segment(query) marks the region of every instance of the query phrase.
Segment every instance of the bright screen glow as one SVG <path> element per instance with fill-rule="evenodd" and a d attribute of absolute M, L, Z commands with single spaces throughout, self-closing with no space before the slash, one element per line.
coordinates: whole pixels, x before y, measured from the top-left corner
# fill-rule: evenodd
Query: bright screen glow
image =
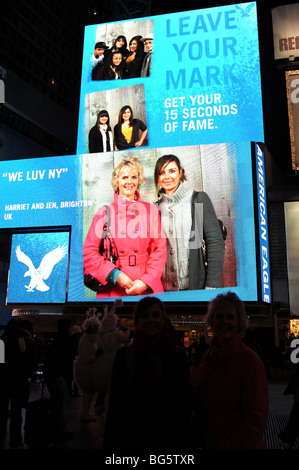
<path fill-rule="evenodd" d="M 113 189 L 111 183 L 112 170 L 124 156 L 129 157 L 136 154 L 135 150 L 124 152 L 118 152 L 102 154 L 54 157 L 4 162 L 0 162 L 2 179 L 1 186 L 1 228 L 46 227 L 71 226 L 71 233 L 68 296 L 68 302 L 82 302 L 96 299 L 95 293 L 85 287 L 83 283 L 83 243 L 94 216 L 99 208 L 105 204 L 110 204 L 113 199 Z M 154 181 L 154 166 L 158 158 L 165 154 L 173 154 L 178 156 L 187 176 L 186 187 L 205 192 L 209 195 L 218 218 L 222 220 L 228 231 L 225 248 L 223 275 L 223 288 L 230 287 L 245 300 L 257 300 L 257 267 L 256 256 L 252 165 L 251 142 L 223 144 L 138 150 L 138 157 L 145 170 L 145 183 L 140 187 L 141 200 L 155 203 L 157 199 Z M 215 294 L 215 290 L 203 290 L 194 291 L 186 290 L 165 292 L 160 294 L 164 300 L 175 301 L 190 301 L 209 300 Z M 37 257 L 36 264 L 50 249 L 46 241 L 39 234 L 39 245 L 41 252 Z M 19 269 L 18 273 L 14 271 L 14 282 L 18 285 L 24 285 L 23 273 Z M 137 300 L 134 296 L 125 300 Z"/>
<path fill-rule="evenodd" d="M 172 290 L 164 283 L 164 288 L 158 287 L 153 293 L 165 301 L 209 301 L 218 293 L 229 289 L 235 292 L 245 301 L 256 301 L 261 297 L 260 261 L 257 257 L 255 213 L 256 177 L 253 172 L 256 157 L 250 142 L 264 141 L 256 5 L 252 3 L 219 7 L 106 24 L 87 26 L 85 32 L 78 130 L 77 155 L 1 162 L 0 211 L 1 228 L 14 230 L 70 227 L 69 269 L 67 289 L 38 292 L 38 302 L 61 303 L 65 293 L 67 302 L 87 302 L 107 299 L 84 286 L 83 246 L 95 215 L 101 213 L 102 207 L 113 203 L 114 191 L 111 183 L 113 170 L 125 158 L 137 157 L 143 168 L 145 179 L 139 190 L 141 201 L 148 203 L 157 203 L 157 191 L 154 181 L 155 165 L 160 156 L 172 154 L 179 158 L 187 178 L 182 184 L 187 191 L 204 192 L 210 200 L 217 218 L 223 222 L 227 231 L 220 287 L 213 289 L 183 287 Z M 115 70 L 119 79 L 114 78 L 116 59 L 109 66 L 95 65 L 94 48 L 105 42 L 109 51 L 118 36 L 126 37 L 128 47 L 132 37 L 152 38 L 153 48 L 151 52 L 142 44 L 142 60 L 151 58 L 147 73 L 132 71 L 131 59 Z M 16 246 L 25 246 L 28 255 L 33 234 L 20 241 L 21 233 L 13 237 L 8 303 L 26 302 L 29 278 L 24 278 L 26 266 L 16 258 Z M 33 264 L 35 268 L 57 242 L 49 241 L 38 233 L 39 250 Z M 108 112 L 111 135 L 97 134 L 98 113 L 103 110 Z M 124 109 L 128 107 L 135 126 L 130 136 L 118 122 L 120 118 L 124 121 Z M 187 257 L 190 229 L 187 223 L 179 248 Z M 181 217 L 191 223 L 191 205 L 180 206 Z M 181 278 L 188 277 L 189 264 L 179 263 Z M 140 229 L 140 215 L 130 223 L 134 233 Z M 138 295 L 125 295 L 124 301 L 137 301 Z M 156 230 L 159 224 L 151 222 L 147 228 Z M 197 236 L 201 243 L 203 229 L 201 224 Z M 199 210 L 204 218 L 206 205 L 202 204 Z M 68 260 L 64 258 L 55 267 L 62 267 Z M 136 234 L 136 246 L 132 245 L 137 251 L 139 240 Z M 152 213 L 157 212 L 156 206 L 150 206 Z M 13 283 L 19 286 L 19 291 L 13 289 Z M 155 285 L 161 286 L 161 277 Z M 168 225 L 166 234 L 172 233 Z M 131 255 L 128 263 L 131 268 Z"/>
<path fill-rule="evenodd" d="M 19 233 L 13 234 L 12 238 L 10 268 L 7 295 L 7 303 L 64 303 L 66 299 L 69 241 L 69 232 L 58 231 L 60 232 L 39 232 Z"/>
<path fill-rule="evenodd" d="M 131 106 L 135 118 L 142 120 L 148 127 L 148 140 L 146 144 L 154 148 L 176 146 L 243 141 L 264 141 L 257 19 L 255 2 L 236 5 L 232 5 L 163 15 L 137 20 L 86 26 L 85 33 L 81 88 L 81 95 L 78 130 L 77 153 L 88 153 L 88 133 L 95 124 L 98 111 L 105 109 L 109 112 L 111 128 L 117 124 L 120 109 L 126 105 Z M 118 37 L 125 36 L 128 50 L 131 39 L 139 35 L 143 37 L 153 33 L 150 76 L 135 76 L 128 78 L 125 72 L 119 75 L 121 79 L 93 79 L 92 69 L 95 44 L 104 43 L 111 48 Z"/>

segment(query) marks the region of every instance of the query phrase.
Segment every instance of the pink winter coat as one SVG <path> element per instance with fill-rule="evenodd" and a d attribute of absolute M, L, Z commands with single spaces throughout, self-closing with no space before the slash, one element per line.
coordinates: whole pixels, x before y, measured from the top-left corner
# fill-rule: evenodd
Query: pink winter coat
<path fill-rule="evenodd" d="M 166 238 L 160 223 L 160 213 L 155 205 L 147 202 L 140 201 L 140 194 L 136 191 L 136 201 L 131 201 L 121 198 L 115 193 L 113 203 L 109 205 L 111 221 L 111 233 L 118 252 L 120 265 L 118 268 L 133 280 L 142 280 L 151 289 L 145 293 L 156 293 L 163 292 L 161 277 L 164 270 L 166 259 Z M 97 212 L 93 220 L 85 240 L 83 249 L 84 263 L 84 273 L 90 274 L 104 284 L 108 283 L 106 278 L 116 266 L 99 254 L 99 246 L 106 218 L 106 209 L 102 206 Z M 116 285 L 104 293 L 97 294 L 97 297 L 117 297 L 126 295 L 125 290 Z"/>
<path fill-rule="evenodd" d="M 266 447 L 263 437 L 268 417 L 268 384 L 264 365 L 258 355 L 244 344 L 237 333 L 230 342 L 222 348 L 211 347 L 203 363 L 199 365 L 190 378 L 190 384 L 193 397 L 197 397 L 202 408 L 204 449 L 261 449 Z"/>

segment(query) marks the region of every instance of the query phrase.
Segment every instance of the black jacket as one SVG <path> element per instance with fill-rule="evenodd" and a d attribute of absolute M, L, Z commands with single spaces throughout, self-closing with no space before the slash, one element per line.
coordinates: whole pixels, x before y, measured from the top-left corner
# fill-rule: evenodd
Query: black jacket
<path fill-rule="evenodd" d="M 121 131 L 121 126 L 122 125 L 118 124 L 114 127 L 114 140 L 116 147 L 118 150 L 122 150 L 135 147 L 135 143 L 139 140 L 139 131 L 140 129 L 143 133 L 147 128 L 147 127 L 141 120 L 137 119 L 133 119 L 133 128 L 132 139 L 130 143 L 127 143 L 127 142 L 124 136 Z"/>
<path fill-rule="evenodd" d="M 95 125 L 90 129 L 89 136 L 89 152 L 92 153 L 96 153 L 103 152 L 104 150 L 103 141 L 103 137 L 97 125 Z M 107 132 L 107 137 L 110 144 L 109 136 L 109 132 Z M 114 149 L 112 148 L 108 149 L 110 148 L 107 147 L 107 151 L 111 151 Z"/>

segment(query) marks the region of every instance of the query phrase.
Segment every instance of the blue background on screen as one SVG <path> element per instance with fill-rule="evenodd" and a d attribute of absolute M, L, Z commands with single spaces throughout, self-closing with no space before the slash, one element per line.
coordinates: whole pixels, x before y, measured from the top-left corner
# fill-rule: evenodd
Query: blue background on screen
<path fill-rule="evenodd" d="M 264 141 L 258 34 L 256 8 L 256 2 L 224 6 L 206 9 L 149 17 L 153 22 L 154 42 L 151 73 L 150 77 L 116 80 L 92 81 L 90 77 L 90 59 L 98 31 L 106 31 L 106 25 L 93 25 L 85 27 L 85 35 L 83 56 L 80 105 L 78 127 L 77 153 L 87 153 L 86 136 L 89 129 L 86 129 L 86 95 L 99 92 L 140 84 L 144 86 L 149 145 L 156 148 L 172 145 L 184 145 L 244 141 Z M 119 29 L 122 23 L 125 29 L 127 21 L 115 23 Z M 248 6 L 248 14 L 243 13 Z"/>
<path fill-rule="evenodd" d="M 82 170 L 84 159 L 91 156 L 78 155 L 80 156 L 66 156 L 4 162 L 0 162 L 0 173 L 2 177 L 0 189 L 0 212 L 1 228 L 44 227 L 71 226 L 71 238 L 68 295 L 68 302 L 95 300 L 95 294 L 84 287 L 83 282 L 83 255 L 82 251 L 84 239 L 83 232 L 85 204 L 88 204 L 89 209 L 94 215 L 98 207 L 90 200 L 84 200 Z M 236 214 L 236 225 L 234 229 L 237 266 L 237 286 L 231 288 L 245 300 L 257 301 L 257 284 L 254 211 L 251 146 L 250 142 L 243 142 L 230 145 L 237 161 L 236 176 L 238 183 L 238 191 L 232 195 Z M 161 298 L 172 301 L 203 301 L 210 300 L 215 294 L 215 290 L 202 290 L 200 291 L 186 291 L 164 293 Z M 27 180 L 27 175 L 30 179 L 34 175 L 39 175 L 39 179 L 33 181 Z M 56 169 L 56 177 L 49 178 L 53 169 Z M 126 301 L 135 301 L 136 297 L 126 298 Z M 48 201 L 52 202 L 51 207 L 47 207 Z M 22 175 L 18 181 L 16 174 Z M 97 185 L 101 189 L 101 180 Z"/>
<path fill-rule="evenodd" d="M 92 25 L 85 28 L 78 128 L 77 155 L 40 158 L 0 162 L 0 228 L 7 229 L 70 226 L 71 230 L 67 300 L 71 302 L 84 302 L 95 301 L 95 294 L 83 286 L 83 245 L 86 226 L 86 212 L 94 214 L 98 208 L 96 202 L 86 196 L 86 161 L 94 156 L 88 153 L 87 138 L 90 127 L 98 109 L 87 108 L 87 95 L 100 94 L 97 106 L 104 100 L 112 102 L 119 96 L 135 96 L 131 89 L 140 85 L 144 94 L 144 111 L 148 128 L 148 149 L 156 149 L 229 143 L 228 147 L 235 162 L 236 189 L 230 194 L 236 214 L 233 227 L 237 268 L 237 285 L 230 288 L 245 301 L 258 301 L 257 263 L 254 212 L 251 142 L 264 142 L 256 2 L 246 3 L 131 20 L 115 23 L 115 30 L 120 31 L 129 25 L 144 21 L 153 26 L 154 42 L 151 76 L 122 80 L 92 81 L 90 75 L 90 61 L 97 35 L 102 31 L 113 31 L 113 25 Z M 25 278 L 19 262 L 15 262 L 15 249 L 22 234 L 14 235 L 13 240 L 8 301 L 13 302 L 65 302 L 66 278 L 59 285 L 47 292 L 39 293 L 20 290 L 19 286 L 27 285 L 30 278 Z M 226 289 L 167 292 L 156 295 L 166 301 L 208 301 Z M 57 240 L 39 233 L 25 235 L 25 245 L 31 255 L 37 255 L 34 264 L 38 265 L 43 256 Z M 100 175 L 97 185 L 111 202 L 111 186 L 107 191 L 108 180 L 104 182 L 105 175 Z M 113 165 L 123 154 L 115 151 L 111 158 Z M 64 269 L 67 259 L 63 259 L 54 269 Z M 140 297 L 125 297 L 126 302 L 136 301 Z M 209 178 L 213 178 L 213 167 L 209 171 Z M 138 158 L 140 149 L 133 150 Z M 32 252 L 34 244 L 39 248 Z M 148 169 L 154 164 L 150 160 Z M 112 129 L 116 122 L 111 122 Z"/>
<path fill-rule="evenodd" d="M 7 299 L 8 303 L 18 302 L 19 303 L 64 303 L 66 299 L 68 260 L 69 236 L 68 232 L 51 232 L 47 233 L 26 233 L 14 234 L 12 238 L 10 268 Z M 48 278 L 42 284 L 42 290 L 35 286 L 34 277 L 24 275 L 28 270 L 28 265 L 17 258 L 16 251 L 19 247 L 22 253 L 21 258 L 24 256 L 29 258 L 33 264 L 34 268 L 38 269 L 41 265 L 42 261 L 46 255 L 59 247 L 63 250 L 64 256 L 55 263 L 53 253 L 47 261 L 53 268 Z"/>

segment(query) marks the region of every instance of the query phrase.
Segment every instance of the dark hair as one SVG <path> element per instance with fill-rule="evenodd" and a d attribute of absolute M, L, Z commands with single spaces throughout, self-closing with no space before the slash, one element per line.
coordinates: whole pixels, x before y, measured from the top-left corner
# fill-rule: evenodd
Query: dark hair
<path fill-rule="evenodd" d="M 116 54 L 120 54 L 122 57 L 122 59 L 120 63 L 116 68 L 117 68 L 117 70 L 121 68 L 123 63 L 124 58 L 123 55 L 122 51 L 120 50 L 116 51 L 114 51 L 111 53 L 109 58 L 108 61 L 107 65 L 109 65 L 114 66 L 113 62 L 113 58 Z"/>
<path fill-rule="evenodd" d="M 154 175 L 156 188 L 158 189 L 159 184 L 158 183 L 159 176 L 161 171 L 164 166 L 171 162 L 175 162 L 178 167 L 179 170 L 182 170 L 181 182 L 187 180 L 184 168 L 182 168 L 179 158 L 177 156 L 170 154 L 166 155 L 164 155 L 159 158 L 156 163 L 155 167 L 155 171 Z"/>
<path fill-rule="evenodd" d="M 97 124 L 98 126 L 100 117 L 104 116 L 108 117 L 107 126 L 107 130 L 109 131 L 111 130 L 110 123 L 110 118 L 109 114 L 107 110 L 103 110 L 99 111 L 99 112 L 97 116 Z"/>
<path fill-rule="evenodd" d="M 142 36 L 138 36 L 140 35 L 132 37 L 129 43 L 129 47 L 131 45 L 132 41 L 136 40 L 137 44 L 136 54 L 136 58 L 140 58 L 143 57 L 144 51 L 144 45 L 142 41 L 141 40 Z"/>
<path fill-rule="evenodd" d="M 113 48 L 116 46 L 116 42 L 120 39 L 123 39 L 124 41 L 124 45 L 121 47 L 120 52 L 122 49 L 126 49 L 127 47 L 127 40 L 125 36 L 124 35 L 121 35 L 117 36 L 117 37 L 113 43 L 112 49 Z"/>
<path fill-rule="evenodd" d="M 135 305 L 134 312 L 134 323 L 135 327 L 137 326 L 141 313 L 150 308 L 151 306 L 155 305 L 159 305 L 163 314 L 166 320 L 166 310 L 164 305 L 162 301 L 156 297 L 152 297 L 148 296 L 143 298 Z"/>
<path fill-rule="evenodd" d="M 67 333 L 71 327 L 72 325 L 72 321 L 71 319 L 66 317 L 63 317 L 59 319 L 57 323 L 57 329 L 59 333 Z"/>
<path fill-rule="evenodd" d="M 126 109 L 129 109 L 131 113 L 130 120 L 130 126 L 132 126 L 133 120 L 133 111 L 131 107 L 132 106 L 126 105 L 122 107 L 119 113 L 119 116 L 118 123 L 121 125 L 123 122 L 122 116 Z"/>

